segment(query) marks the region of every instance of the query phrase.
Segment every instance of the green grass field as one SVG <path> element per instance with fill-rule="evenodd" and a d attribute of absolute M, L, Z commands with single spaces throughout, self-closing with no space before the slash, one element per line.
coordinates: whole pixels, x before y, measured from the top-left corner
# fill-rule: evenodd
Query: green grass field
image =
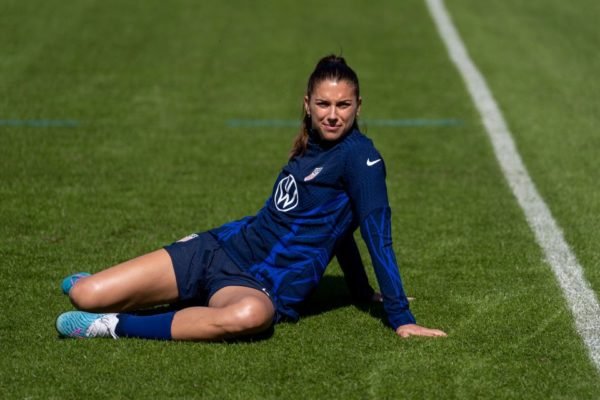
<path fill-rule="evenodd" d="M 600 378 L 585 349 L 555 278 L 501 172 L 477 112 L 422 1 L 185 1 L 34 1 L 0 0 L 0 286 L 0 398 L 123 398 L 418 399 L 472 398 L 583 399 L 600 398 Z M 411 307 L 420 323 L 447 331 L 449 338 L 400 340 L 382 321 L 382 309 L 352 305 L 338 266 L 332 263 L 300 322 L 277 325 L 273 337 L 263 341 L 228 343 L 187 343 L 134 340 L 60 340 L 54 329 L 55 316 L 71 307 L 58 286 L 69 272 L 100 270 L 183 237 L 256 212 L 262 206 L 287 155 L 296 128 L 283 126 L 238 126 L 232 120 L 297 120 L 305 82 L 318 57 L 341 51 L 361 77 L 364 128 L 386 159 L 394 228 L 394 244 L 408 294 L 417 297 Z M 600 157 L 599 51 L 600 2 L 580 0 L 575 4 L 558 0 L 447 0 L 447 6 L 472 56 L 486 78 L 510 126 L 527 167 L 596 292 L 600 292 Z M 380 126 L 379 120 L 424 120 L 432 123 Z M 363 260 L 371 265 L 363 245 Z"/>

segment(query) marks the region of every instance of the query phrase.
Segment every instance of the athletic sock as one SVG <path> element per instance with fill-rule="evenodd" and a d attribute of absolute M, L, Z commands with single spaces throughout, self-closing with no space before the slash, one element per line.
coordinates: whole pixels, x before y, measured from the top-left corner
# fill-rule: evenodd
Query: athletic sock
<path fill-rule="evenodd" d="M 115 332 L 118 337 L 124 337 L 148 339 L 161 340 L 171 340 L 171 325 L 174 317 L 175 311 L 143 316 L 130 314 L 121 313 L 117 315 L 119 321 L 115 328 Z"/>

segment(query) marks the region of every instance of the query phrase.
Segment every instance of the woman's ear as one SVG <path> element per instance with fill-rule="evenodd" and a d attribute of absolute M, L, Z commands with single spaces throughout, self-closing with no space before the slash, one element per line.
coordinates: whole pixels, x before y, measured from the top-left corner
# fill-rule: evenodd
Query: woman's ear
<path fill-rule="evenodd" d="M 304 98 L 304 107 L 306 115 L 310 116 L 309 98 L 308 95 L 305 95 Z"/>

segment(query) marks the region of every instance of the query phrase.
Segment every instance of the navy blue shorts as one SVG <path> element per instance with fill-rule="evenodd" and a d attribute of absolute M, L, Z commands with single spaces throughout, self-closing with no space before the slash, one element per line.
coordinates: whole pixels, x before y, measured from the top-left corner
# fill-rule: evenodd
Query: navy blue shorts
<path fill-rule="evenodd" d="M 197 234 L 193 234 L 179 241 L 164 247 L 171 257 L 176 277 L 180 301 L 194 301 L 206 306 L 211 297 L 219 290 L 227 286 L 241 286 L 253 288 L 268 294 L 262 285 L 252 276 L 238 267 L 229 257 L 209 231 Z"/>

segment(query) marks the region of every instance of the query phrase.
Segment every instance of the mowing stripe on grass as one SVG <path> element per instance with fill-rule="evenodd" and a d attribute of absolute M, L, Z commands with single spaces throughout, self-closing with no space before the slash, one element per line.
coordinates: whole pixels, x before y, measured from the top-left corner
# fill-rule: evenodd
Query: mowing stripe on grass
<path fill-rule="evenodd" d="M 0 127 L 4 126 L 13 127 L 38 127 L 42 128 L 53 127 L 75 127 L 79 125 L 78 121 L 72 120 L 34 120 L 0 119 Z"/>
<path fill-rule="evenodd" d="M 541 246 L 562 290 L 573 315 L 577 329 L 589 351 L 592 361 L 600 371 L 600 307 L 595 293 L 585 278 L 581 267 L 565 240 L 561 229 L 556 222 L 546 204 L 539 194 L 522 161 L 503 116 L 484 78 L 470 58 L 464 45 L 450 18 L 442 0 L 427 0 L 427 4 L 441 37 L 446 45 L 451 59 L 460 72 L 482 119 L 492 143 L 495 155 L 508 182 L 523 211 L 539 245 Z"/>

